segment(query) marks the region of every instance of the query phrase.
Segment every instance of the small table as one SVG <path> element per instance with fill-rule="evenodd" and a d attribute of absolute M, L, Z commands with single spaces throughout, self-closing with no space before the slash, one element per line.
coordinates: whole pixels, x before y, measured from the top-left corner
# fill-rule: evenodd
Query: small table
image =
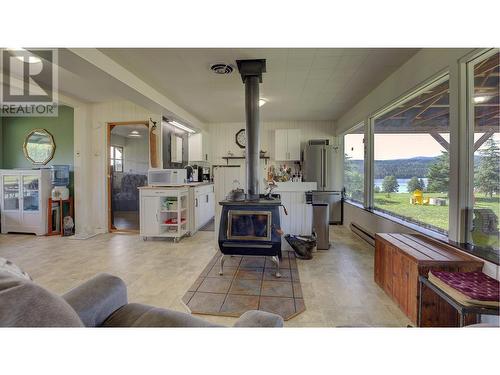
<path fill-rule="evenodd" d="M 60 199 L 54 200 L 51 198 L 48 199 L 48 231 L 47 235 L 50 236 L 55 235 L 59 235 L 64 236 L 64 226 L 63 222 L 64 216 L 64 205 L 66 202 L 69 206 L 69 215 L 73 218 L 74 214 L 73 209 L 74 211 L 73 204 L 73 197 L 69 197 L 68 199 L 64 200 Z M 53 203 L 58 203 L 60 211 L 59 220 L 60 230 L 57 232 L 53 231 L 52 224 L 52 217 L 53 213 L 52 211 Z"/>
<path fill-rule="evenodd" d="M 481 315 L 499 315 L 499 307 L 493 307 L 469 306 L 461 304 L 452 297 L 446 293 L 441 289 L 428 280 L 428 278 L 424 276 L 419 276 L 419 282 L 420 296 L 422 296 L 422 286 L 424 285 L 430 289 L 454 308 L 459 314 L 459 326 L 462 327 L 464 326 L 464 314 L 478 314 L 480 323 Z M 419 299 L 418 327 L 421 327 L 422 311 L 422 298 Z"/>

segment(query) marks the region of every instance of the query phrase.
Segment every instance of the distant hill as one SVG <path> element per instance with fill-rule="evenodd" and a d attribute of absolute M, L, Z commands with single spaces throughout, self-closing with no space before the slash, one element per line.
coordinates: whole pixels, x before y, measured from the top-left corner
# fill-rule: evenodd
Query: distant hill
<path fill-rule="evenodd" d="M 437 157 L 414 157 L 416 158 L 387 160 L 375 160 L 375 179 L 382 179 L 386 176 L 393 175 L 398 179 L 403 179 L 415 177 L 424 178 L 426 177 L 429 166 L 436 161 Z M 358 172 L 362 172 L 363 164 L 363 160 L 350 160 L 353 170 L 358 170 Z M 474 157 L 474 162 L 477 166 L 481 160 L 481 156 L 476 154 Z"/>
<path fill-rule="evenodd" d="M 398 179 L 410 178 L 414 176 L 421 178 L 425 177 L 429 167 L 438 157 L 414 157 L 416 158 L 387 160 L 375 160 L 375 179 L 380 179 L 393 174 Z M 363 160 L 350 160 L 354 169 L 360 171 L 363 165 Z"/>

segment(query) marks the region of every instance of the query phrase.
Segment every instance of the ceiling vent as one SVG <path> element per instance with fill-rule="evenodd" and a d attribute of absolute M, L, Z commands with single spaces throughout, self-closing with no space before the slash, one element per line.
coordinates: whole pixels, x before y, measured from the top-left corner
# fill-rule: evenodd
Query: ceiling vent
<path fill-rule="evenodd" d="M 224 75 L 228 75 L 232 73 L 234 68 L 230 65 L 225 63 L 217 63 L 211 65 L 210 70 L 216 74 Z"/>

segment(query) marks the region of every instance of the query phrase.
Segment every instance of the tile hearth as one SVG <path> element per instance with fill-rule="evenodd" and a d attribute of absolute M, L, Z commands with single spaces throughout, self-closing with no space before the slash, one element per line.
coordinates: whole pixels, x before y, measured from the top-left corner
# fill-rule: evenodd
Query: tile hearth
<path fill-rule="evenodd" d="M 235 256 L 227 257 L 223 275 L 219 275 L 219 253 L 212 259 L 184 296 L 182 300 L 192 313 L 213 315 L 232 316 L 237 317 L 246 311 L 256 309 L 275 313 L 281 315 L 286 321 L 306 310 L 303 300 L 296 260 L 293 252 L 285 251 L 280 266 L 281 278 L 275 278 L 275 266 L 269 257 L 257 256 Z"/>

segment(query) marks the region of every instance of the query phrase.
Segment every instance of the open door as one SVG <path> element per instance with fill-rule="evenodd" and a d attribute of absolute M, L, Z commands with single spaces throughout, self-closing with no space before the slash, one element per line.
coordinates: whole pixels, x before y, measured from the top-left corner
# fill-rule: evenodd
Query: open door
<path fill-rule="evenodd" d="M 117 231 L 131 231 L 135 232 L 139 230 L 139 187 L 147 185 L 147 173 L 150 165 L 152 153 L 150 149 L 151 134 L 149 121 L 134 121 L 132 122 L 120 122 L 108 123 L 107 149 L 108 153 L 107 162 L 108 172 L 107 178 L 108 194 L 108 228 L 110 232 Z"/>

